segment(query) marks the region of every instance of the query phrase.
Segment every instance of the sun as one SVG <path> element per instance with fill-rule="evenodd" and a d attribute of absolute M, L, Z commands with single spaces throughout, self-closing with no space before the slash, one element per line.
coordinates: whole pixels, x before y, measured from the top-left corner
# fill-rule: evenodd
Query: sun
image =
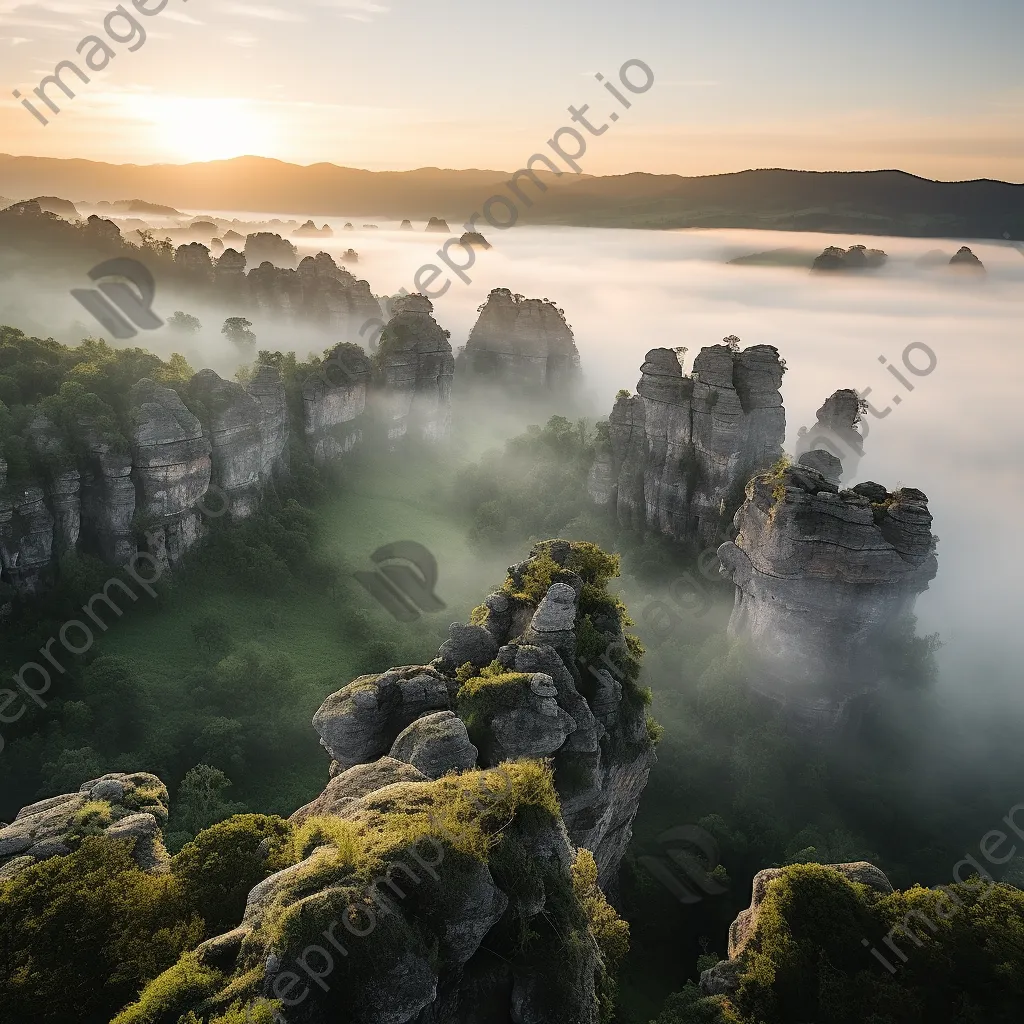
<path fill-rule="evenodd" d="M 269 119 L 260 115 L 249 101 L 242 99 L 208 99 L 177 97 L 153 98 L 153 106 L 147 113 L 153 135 L 153 148 L 164 153 L 177 162 L 210 161 L 245 155 L 265 155 L 277 134 Z"/>

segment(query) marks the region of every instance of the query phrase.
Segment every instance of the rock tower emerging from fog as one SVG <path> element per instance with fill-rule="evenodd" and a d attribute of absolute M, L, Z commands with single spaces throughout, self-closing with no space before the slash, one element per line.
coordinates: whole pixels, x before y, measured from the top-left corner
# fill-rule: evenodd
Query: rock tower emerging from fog
<path fill-rule="evenodd" d="M 500 287 L 490 293 L 471 332 L 461 360 L 468 374 L 501 382 L 561 391 L 571 387 L 580 376 L 580 358 L 572 332 L 561 310 L 548 300 L 528 299 Z"/>
<path fill-rule="evenodd" d="M 751 683 L 757 691 L 785 705 L 791 716 L 817 731 L 836 727 L 855 699 L 880 687 L 886 680 L 889 641 L 937 572 L 936 545 L 926 495 L 910 487 L 891 492 L 870 481 L 845 491 L 809 465 L 798 465 L 756 476 L 747 487 L 746 499 L 735 518 L 736 538 L 718 549 L 724 573 L 737 587 L 729 632 L 750 639 L 757 666 Z"/>
<path fill-rule="evenodd" d="M 588 486 L 592 498 L 600 504 L 613 504 L 620 523 L 638 530 L 654 530 L 693 546 L 717 545 L 743 498 L 743 489 L 752 475 L 770 467 L 781 457 L 786 421 L 780 392 L 784 366 L 775 347 L 760 345 L 737 351 L 724 344 L 702 349 L 695 359 L 692 375 L 686 377 L 674 350 L 662 348 L 648 351 L 635 397 L 620 395 L 610 416 L 610 451 L 599 456 L 592 468 Z"/>

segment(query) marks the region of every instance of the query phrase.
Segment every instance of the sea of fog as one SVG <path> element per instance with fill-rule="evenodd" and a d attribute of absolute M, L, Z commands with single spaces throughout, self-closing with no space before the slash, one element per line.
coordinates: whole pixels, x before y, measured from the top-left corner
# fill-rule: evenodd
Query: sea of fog
<path fill-rule="evenodd" d="M 736 334 L 744 344 L 774 344 L 789 364 L 784 383 L 788 450 L 826 397 L 839 388 L 872 389 L 871 400 L 884 418 L 867 417 L 869 434 L 858 478 L 921 488 L 929 497 L 939 541 L 939 576 L 917 604 L 921 627 L 942 634 L 943 679 L 951 695 L 1017 693 L 1024 643 L 1016 617 L 1022 605 L 1024 478 L 1024 420 L 1020 413 L 1024 336 L 1024 256 L 1008 244 L 967 241 L 989 270 L 981 280 L 918 266 L 917 259 L 934 248 L 952 255 L 964 241 L 737 230 L 659 231 L 527 227 L 486 233 L 494 248 L 477 253 L 468 285 L 452 273 L 449 291 L 435 300 L 435 317 L 451 333 L 452 347 L 462 346 L 490 289 L 503 286 L 529 297 L 549 297 L 563 308 L 576 336 L 593 414 L 607 416 L 618 388 L 635 389 L 644 355 L 650 348 L 687 346 L 686 368 L 700 348 Z M 379 296 L 412 289 L 417 267 L 438 261 L 436 251 L 448 236 L 398 230 L 397 223 L 377 220 L 378 229 L 342 228 L 346 218 L 318 218 L 336 231 L 333 239 L 297 241 L 301 254 L 356 248 L 361 257 L 354 269 Z M 87 315 L 52 280 L 41 302 L 38 288 L 10 267 L 0 284 L 0 321 L 67 339 L 69 331 L 96 332 Z M 177 308 L 198 314 L 207 330 L 192 344 L 164 330 L 143 334 L 134 342 L 163 354 L 180 349 L 196 367 L 209 365 L 228 376 L 242 360 L 217 331 L 222 318 L 237 311 L 204 308 L 161 289 L 157 281 L 156 311 L 165 317 Z M 728 265 L 736 257 L 790 246 L 820 252 L 826 245 L 884 248 L 891 258 L 882 271 L 859 276 L 813 274 L 804 269 Z M 320 350 L 325 340 L 305 329 L 255 321 L 259 348 Z M 934 354 L 934 370 L 915 377 L 902 364 L 907 345 L 918 370 L 930 363 L 924 346 Z M 912 392 L 881 364 L 880 356 L 900 370 Z M 220 216 L 257 221 L 276 215 L 235 213 Z M 464 262 L 465 252 L 454 246 L 453 258 Z"/>

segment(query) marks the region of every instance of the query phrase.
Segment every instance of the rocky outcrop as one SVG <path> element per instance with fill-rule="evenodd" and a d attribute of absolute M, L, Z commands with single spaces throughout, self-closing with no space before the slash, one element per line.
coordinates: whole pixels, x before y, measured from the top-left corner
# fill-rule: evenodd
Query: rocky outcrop
<path fill-rule="evenodd" d="M 317 227 L 311 218 L 293 232 L 293 237 L 313 238 L 322 237 L 328 238 L 333 237 L 333 231 L 326 222 L 321 229 Z"/>
<path fill-rule="evenodd" d="M 296 270 L 281 269 L 268 262 L 262 263 L 248 274 L 249 300 L 261 311 L 312 323 L 352 341 L 365 340 L 365 331 L 361 336 L 360 331 L 368 322 L 380 319 L 380 305 L 373 296 L 368 283 L 359 279 L 337 264 L 328 253 L 302 258 Z"/>
<path fill-rule="evenodd" d="M 730 926 L 728 942 L 728 959 L 702 972 L 700 980 L 701 993 L 706 996 L 729 995 L 737 989 L 745 955 L 757 936 L 761 909 L 774 883 L 783 882 L 793 869 L 776 867 L 759 871 L 753 878 L 751 903 L 748 908 L 740 912 Z M 862 886 L 881 896 L 892 894 L 894 890 L 885 873 L 868 861 L 824 866 L 821 871 Z"/>
<path fill-rule="evenodd" d="M 337 461 L 359 444 L 364 435 L 367 395 L 371 374 L 371 362 L 357 345 L 343 344 L 336 347 L 325 362 L 326 368 L 312 375 L 303 386 L 303 420 L 306 439 L 317 466 Z"/>
<path fill-rule="evenodd" d="M 413 226 L 410 220 L 404 219 L 400 225 L 400 230 L 413 230 Z"/>
<path fill-rule="evenodd" d="M 750 476 L 771 466 L 780 458 L 786 426 L 780 387 L 785 368 L 775 347 L 760 345 L 738 351 L 726 344 L 702 349 L 694 361 L 693 375 L 685 376 L 675 352 L 669 348 L 648 351 L 635 397 L 621 392 L 610 417 L 610 448 L 595 461 L 587 485 L 593 499 L 613 505 L 620 523 L 637 530 L 653 529 L 690 546 L 716 545 L 743 498 L 743 489 Z"/>
<path fill-rule="evenodd" d="M 862 245 L 856 245 L 847 250 L 834 246 L 826 248 L 814 261 L 812 269 L 816 271 L 851 271 L 877 269 L 885 265 L 889 257 L 883 250 L 869 249 Z"/>
<path fill-rule="evenodd" d="M 473 231 L 471 232 L 465 232 L 460 239 L 460 244 L 466 247 L 473 246 L 490 250 L 491 246 L 480 232 Z"/>
<path fill-rule="evenodd" d="M 812 428 L 800 427 L 794 452 L 802 460 L 806 453 L 825 452 L 840 462 L 839 477 L 847 479 L 853 478 L 864 454 L 863 437 L 858 427 L 861 422 L 863 403 L 856 390 L 844 389 L 833 393 L 817 411 L 816 422 Z"/>
<path fill-rule="evenodd" d="M 185 554 L 201 537 L 201 518 L 196 506 L 207 492 L 211 479 L 211 444 L 200 422 L 187 408 L 175 392 L 144 378 L 129 393 L 133 476 L 138 495 L 137 511 L 141 514 L 151 553 L 165 564 L 173 567 L 179 564 Z"/>
<path fill-rule="evenodd" d="M 338 781 L 361 765 L 385 757 L 410 763 L 428 777 L 471 767 L 470 758 L 483 769 L 521 758 L 552 758 L 563 818 L 573 843 L 591 850 L 597 860 L 602 886 L 612 880 L 629 841 L 633 817 L 655 758 L 642 699 L 634 684 L 636 668 L 614 604 L 582 599 L 584 582 L 597 589 L 607 579 L 594 574 L 593 546 L 551 540 L 535 547 L 526 561 L 510 568 L 505 588 L 489 596 L 474 614 L 475 625 L 456 624 L 431 665 L 402 667 L 359 678 L 328 698 L 313 719 Z M 579 643 L 581 629 L 587 632 L 586 654 Z M 552 581 L 537 589 L 536 579 Z"/>
<path fill-rule="evenodd" d="M 964 246 L 959 249 L 957 253 L 953 255 L 949 261 L 949 265 L 952 269 L 964 272 L 978 274 L 985 274 L 986 270 L 983 263 L 973 252 L 969 247 Z"/>
<path fill-rule="evenodd" d="M 244 251 L 249 265 L 257 267 L 266 262 L 278 267 L 289 269 L 296 267 L 297 248 L 278 234 L 270 232 L 255 232 L 246 236 Z"/>
<path fill-rule="evenodd" d="M 391 318 L 381 336 L 375 358 L 377 387 L 374 398 L 374 415 L 386 430 L 388 439 L 393 440 L 411 434 L 433 442 L 449 436 L 451 425 L 451 395 L 455 364 L 448 333 L 441 328 L 429 313 L 415 308 L 415 296 L 406 296 L 400 311 Z"/>
<path fill-rule="evenodd" d="M 158 778 L 146 773 L 127 774 L 115 773 L 83 784 L 78 792 L 49 798 L 22 809 L 12 824 L 0 828 L 0 882 L 21 872 L 38 862 L 73 852 L 85 835 L 103 835 L 112 839 L 132 840 L 135 862 L 145 871 L 162 874 L 169 870 L 170 860 L 164 847 L 160 829 L 167 822 L 169 802 L 167 790 Z"/>
<path fill-rule="evenodd" d="M 470 374 L 500 382 L 562 390 L 574 384 L 580 376 L 580 359 L 571 328 L 567 324 L 563 312 L 547 299 L 527 299 L 500 287 L 490 293 L 471 332 L 463 354 L 466 371 Z"/>
<path fill-rule="evenodd" d="M 751 681 L 754 690 L 783 705 L 796 722 L 820 732 L 837 727 L 856 700 L 882 686 L 892 669 L 887 660 L 893 634 L 937 572 L 936 547 L 926 495 L 910 487 L 891 492 L 873 482 L 843 490 L 821 473 L 802 464 L 755 477 L 747 487 L 745 502 L 735 517 L 736 538 L 718 548 L 723 573 L 737 588 L 729 630 L 733 636 L 750 639 L 755 658 Z"/>
<path fill-rule="evenodd" d="M 441 218 L 431 216 L 425 229 L 428 232 L 437 232 L 450 233 L 450 229 L 447 221 Z"/>

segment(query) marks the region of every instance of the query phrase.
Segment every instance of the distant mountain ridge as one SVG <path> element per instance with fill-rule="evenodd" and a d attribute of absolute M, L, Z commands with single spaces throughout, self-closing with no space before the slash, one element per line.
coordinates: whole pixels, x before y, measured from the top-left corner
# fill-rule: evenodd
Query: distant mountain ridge
<path fill-rule="evenodd" d="M 534 205 L 518 204 L 521 222 L 588 226 L 662 228 L 750 228 L 906 235 L 919 237 L 1024 238 L 1024 185 L 985 179 L 962 182 L 933 181 L 896 170 L 838 172 L 760 169 L 698 177 L 644 173 L 599 177 L 539 172 L 545 191 L 520 178 Z M 89 161 L 0 155 L 0 191 L 19 199 L 45 194 L 95 202 L 123 200 L 127 196 L 144 196 L 146 202 L 200 210 L 245 210 L 309 216 L 375 216 L 396 219 L 442 217 L 461 223 L 489 196 L 504 189 L 513 172 L 499 170 L 422 168 L 410 171 L 370 171 L 325 163 L 303 166 L 257 156 L 182 165 L 117 165 Z"/>

